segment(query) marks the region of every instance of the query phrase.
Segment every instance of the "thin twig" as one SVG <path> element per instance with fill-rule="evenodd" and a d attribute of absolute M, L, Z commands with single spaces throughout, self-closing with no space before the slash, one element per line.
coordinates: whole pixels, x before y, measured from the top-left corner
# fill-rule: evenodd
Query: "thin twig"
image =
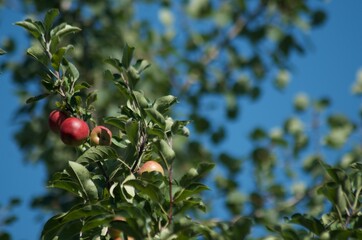
<path fill-rule="evenodd" d="M 206 67 L 208 65 L 219 56 L 221 49 L 225 48 L 225 46 L 230 45 L 232 41 L 236 38 L 249 23 L 255 19 L 264 11 L 265 7 L 262 3 L 255 10 L 255 11 L 246 18 L 240 16 L 231 27 L 227 33 L 224 38 L 214 44 L 214 46 L 210 47 L 208 51 L 203 55 L 201 59 L 201 63 Z M 183 85 L 181 88 L 181 92 L 185 92 L 188 88 L 194 81 L 193 79 L 188 79 Z"/>
<path fill-rule="evenodd" d="M 168 224 L 170 224 L 172 223 L 173 215 L 173 203 L 174 199 L 173 201 L 172 188 L 172 176 L 173 170 L 173 166 L 172 162 L 169 166 L 168 174 L 169 174 L 168 178 L 169 184 L 169 191 L 170 203 L 168 215 Z"/>

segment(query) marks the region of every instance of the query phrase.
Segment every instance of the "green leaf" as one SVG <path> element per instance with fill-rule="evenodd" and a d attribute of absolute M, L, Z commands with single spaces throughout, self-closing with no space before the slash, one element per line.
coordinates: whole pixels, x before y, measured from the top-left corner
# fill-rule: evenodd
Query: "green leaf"
<path fill-rule="evenodd" d="M 61 38 L 72 33 L 76 33 L 80 31 L 81 31 L 81 29 L 77 27 L 69 25 L 65 23 L 62 23 L 51 30 L 51 36 L 52 42 L 54 38 Z"/>
<path fill-rule="evenodd" d="M 291 218 L 289 222 L 291 223 L 298 224 L 306 228 L 310 231 L 314 233 L 318 236 L 323 232 L 326 230 L 321 222 L 317 219 L 310 216 L 298 214 L 294 214 Z"/>
<path fill-rule="evenodd" d="M 146 108 L 145 110 L 148 116 L 153 122 L 157 124 L 162 128 L 164 129 L 165 127 L 165 119 L 163 115 L 158 111 L 154 108 Z"/>
<path fill-rule="evenodd" d="M 82 197 L 81 193 L 79 191 L 79 187 L 76 181 L 75 183 L 71 178 L 68 173 L 64 172 L 56 172 L 52 177 L 52 178 L 49 182 L 48 187 L 52 188 L 56 188 L 63 189 L 69 192 L 75 194 L 73 195 L 78 196 Z"/>
<path fill-rule="evenodd" d="M 142 92 L 137 91 L 133 91 L 134 96 L 138 104 L 141 108 L 148 108 L 149 106 L 149 102 L 146 98 Z"/>
<path fill-rule="evenodd" d="M 51 63 L 53 68 L 58 71 L 59 71 L 60 67 L 60 65 L 64 57 L 67 53 L 69 50 L 73 50 L 74 48 L 74 46 L 72 45 L 68 45 L 68 46 L 60 48 L 52 55 Z"/>
<path fill-rule="evenodd" d="M 96 92 L 91 92 L 87 94 L 86 101 L 86 105 L 89 106 L 97 101 L 98 96 Z M 82 84 L 79 86 L 86 89 L 88 88 Z M 77 89 L 77 85 L 78 86 L 77 84 L 75 88 Z"/>
<path fill-rule="evenodd" d="M 336 183 L 341 184 L 346 180 L 347 176 L 343 169 L 330 167 L 329 166 L 325 166 L 325 168 L 328 174 Z"/>
<path fill-rule="evenodd" d="M 44 24 L 45 30 L 46 32 L 50 32 L 52 26 L 55 19 L 59 14 L 59 10 L 57 9 L 52 9 L 48 10 L 44 18 Z"/>
<path fill-rule="evenodd" d="M 137 179 L 132 179 L 125 182 L 125 185 L 128 185 L 133 187 L 139 191 L 139 194 L 146 196 L 148 196 L 151 200 L 155 202 L 162 203 L 164 199 L 164 198 L 160 190 L 156 185 Z"/>
<path fill-rule="evenodd" d="M 154 103 L 155 110 L 156 108 L 161 114 L 165 114 L 173 104 L 177 103 L 177 99 L 176 97 L 171 95 L 167 95 L 157 99 L 156 100 Z"/>
<path fill-rule="evenodd" d="M 73 207 L 73 208 L 66 213 L 62 215 L 62 221 L 68 222 L 71 221 L 81 219 L 88 217 L 100 215 L 100 214 L 109 213 L 109 210 L 108 210 L 104 207 L 100 205 L 92 204 L 94 205 L 88 205 L 80 204 Z"/>
<path fill-rule="evenodd" d="M 81 229 L 81 223 L 79 220 L 71 222 L 63 222 L 58 219 L 59 215 L 56 215 L 48 220 L 45 224 L 43 228 L 41 236 L 41 240 L 46 240 L 65 239 L 74 240 L 80 238 L 79 234 Z M 73 230 L 70 229 L 70 227 L 73 227 Z M 64 234 L 67 234 L 67 236 L 64 236 Z M 61 237 L 65 237 L 65 238 L 61 238 Z"/>
<path fill-rule="evenodd" d="M 122 117 L 108 117 L 104 118 L 104 122 L 107 124 L 111 125 L 118 128 L 119 129 L 123 131 L 125 131 L 125 127 L 127 119 L 128 118 L 124 116 Z"/>
<path fill-rule="evenodd" d="M 111 58 L 111 57 L 107 59 L 106 58 L 105 62 L 110 65 L 117 69 L 119 72 L 123 72 L 123 65 L 118 59 L 114 58 Z"/>
<path fill-rule="evenodd" d="M 175 215 L 179 213 L 183 213 L 187 211 L 192 209 L 195 210 L 195 208 L 196 208 L 204 212 L 206 212 L 207 209 L 205 204 L 204 204 L 200 198 L 194 197 L 190 197 L 186 200 L 182 201 L 183 202 L 177 205 L 182 206 L 176 210 L 175 211 Z"/>
<path fill-rule="evenodd" d="M 252 219 L 243 217 L 239 217 L 235 222 L 234 220 L 232 225 L 231 226 L 231 230 L 230 228 L 233 237 L 236 239 L 237 238 L 244 239 L 250 233 L 253 223 Z"/>
<path fill-rule="evenodd" d="M 38 45 L 34 45 L 27 50 L 27 54 L 32 57 L 36 60 L 44 65 L 47 65 L 48 63 L 48 59 L 43 49 Z"/>
<path fill-rule="evenodd" d="M 77 93 L 84 89 L 89 89 L 90 87 L 90 85 L 88 83 L 84 82 L 76 84 L 74 86 L 74 92 Z M 87 95 L 86 102 L 95 100 L 97 100 L 92 98 L 96 98 L 96 91 L 93 92 L 89 92 Z M 88 99 L 89 98 L 91 99 Z"/>
<path fill-rule="evenodd" d="M 130 66 L 130 64 L 132 60 L 133 54 L 135 48 L 133 47 L 129 47 L 128 44 L 126 44 L 123 50 L 122 63 L 122 64 L 127 70 Z"/>
<path fill-rule="evenodd" d="M 42 86 L 50 92 L 52 92 L 54 89 L 55 81 L 53 81 L 49 75 L 44 75 L 43 77 L 42 75 L 42 79 L 41 82 Z"/>
<path fill-rule="evenodd" d="M 78 158 L 76 161 L 78 163 L 92 162 L 101 161 L 107 159 L 113 159 L 118 157 L 117 153 L 112 147 L 108 146 L 95 146 L 97 147 L 92 147 L 90 148 L 79 157 Z"/>
<path fill-rule="evenodd" d="M 138 70 L 137 71 L 139 74 L 143 72 L 143 71 L 149 67 L 150 67 L 150 63 L 146 60 L 141 59 L 137 60 L 135 64 L 134 63 L 134 67 Z"/>
<path fill-rule="evenodd" d="M 65 75 L 70 79 L 72 79 L 74 81 L 78 80 L 78 79 L 80 75 L 78 69 L 75 67 L 76 66 L 64 58 L 62 58 L 62 65 L 64 68 Z"/>
<path fill-rule="evenodd" d="M 75 182 L 77 182 L 83 194 L 83 198 L 87 200 L 93 201 L 98 199 L 98 190 L 94 182 L 92 181 L 90 172 L 82 165 L 76 162 L 69 161 L 69 168 L 68 166 L 67 171 Z"/>
<path fill-rule="evenodd" d="M 125 129 L 128 139 L 130 140 L 132 144 L 136 145 L 138 143 L 139 133 L 139 122 L 137 121 L 127 121 L 126 126 L 125 124 Z"/>
<path fill-rule="evenodd" d="M 24 21 L 16 22 L 15 24 L 24 28 L 34 37 L 37 39 L 40 39 L 41 35 L 44 33 L 44 29 L 42 29 L 41 24 L 42 23 L 32 21 L 31 19 L 27 19 Z"/>
<path fill-rule="evenodd" d="M 174 194 L 174 199 L 175 203 L 178 203 L 183 201 L 192 196 L 200 193 L 201 192 L 209 189 L 207 186 L 200 183 L 196 183 L 188 186 L 186 190 L 186 188 L 183 188 L 178 191 Z"/>
<path fill-rule="evenodd" d="M 132 174 L 131 174 L 127 176 L 121 184 L 121 190 L 123 195 L 127 202 L 132 203 L 135 196 L 135 188 L 132 186 L 127 184 L 128 181 L 136 179 L 134 175 Z"/>
<path fill-rule="evenodd" d="M 182 121 L 176 120 L 178 121 L 174 121 L 172 127 L 171 126 L 171 131 L 173 134 L 188 137 L 190 135 L 190 131 L 189 130 L 186 126 L 187 125 L 191 122 L 189 121 Z"/>
<path fill-rule="evenodd" d="M 56 188 L 65 190 L 69 192 L 69 193 L 73 193 L 75 196 L 79 196 L 82 197 L 79 192 L 78 187 L 79 189 L 78 184 L 73 181 L 62 179 L 58 179 L 60 180 L 53 180 L 49 183 L 48 187 L 52 188 Z"/>
<path fill-rule="evenodd" d="M 322 10 L 318 9 L 313 12 L 311 20 L 311 24 L 315 26 L 318 26 L 322 24 L 326 21 L 327 17 L 327 14 Z"/>
<path fill-rule="evenodd" d="M 322 111 L 328 107 L 330 106 L 331 102 L 329 98 L 322 98 L 320 99 L 316 101 L 315 100 L 314 107 L 317 111 Z"/>
<path fill-rule="evenodd" d="M 67 212 L 62 214 L 56 215 L 48 220 L 45 224 L 43 228 L 42 235 L 41 239 L 46 240 L 54 240 L 56 236 L 59 236 L 59 239 L 69 239 L 71 240 L 80 239 L 79 235 L 81 231 L 83 225 L 81 220 L 88 217 L 97 216 L 103 214 L 108 213 L 107 209 L 99 205 L 85 205 L 81 204 L 75 206 Z"/>
<path fill-rule="evenodd" d="M 91 231 L 94 229 L 98 228 L 98 227 L 107 225 L 109 223 L 109 219 L 107 219 L 107 215 L 104 214 L 88 219 L 85 221 L 83 226 L 81 230 L 82 233 L 87 233 L 85 232 Z"/>
<path fill-rule="evenodd" d="M 132 89 L 135 87 L 140 79 L 140 75 L 138 71 L 132 66 L 130 66 L 127 70 L 128 82 Z"/>
<path fill-rule="evenodd" d="M 256 141 L 262 140 L 263 139 L 267 137 L 267 135 L 264 129 L 263 129 L 259 127 L 258 127 L 254 129 L 253 130 L 250 134 L 249 136 L 251 140 Z"/>
<path fill-rule="evenodd" d="M 172 159 L 173 161 L 175 157 L 175 153 L 174 151 L 168 143 L 163 139 L 161 139 L 157 144 L 157 146 L 159 153 L 162 157 L 162 158 L 168 162 L 172 162 Z"/>
<path fill-rule="evenodd" d="M 215 164 L 206 162 L 202 163 L 200 163 L 197 168 L 198 169 L 192 168 L 181 178 L 180 183 L 181 186 L 186 187 L 191 184 L 201 179 L 209 172 L 214 168 Z"/>
<path fill-rule="evenodd" d="M 337 184 L 333 183 L 327 183 L 329 184 L 325 184 L 320 187 L 317 192 L 319 194 L 323 194 L 330 202 L 335 203 L 336 203 L 335 199 L 337 195 L 336 193 L 336 189 L 338 188 Z"/>
<path fill-rule="evenodd" d="M 156 136 L 161 139 L 165 137 L 165 133 L 164 129 L 163 129 L 156 125 L 156 126 L 151 127 L 147 127 L 147 134 L 150 136 Z"/>
<path fill-rule="evenodd" d="M 37 96 L 31 97 L 26 100 L 26 104 L 28 104 L 36 102 L 40 100 L 49 96 L 51 94 L 47 93 L 43 93 L 45 94 L 41 94 Z"/>

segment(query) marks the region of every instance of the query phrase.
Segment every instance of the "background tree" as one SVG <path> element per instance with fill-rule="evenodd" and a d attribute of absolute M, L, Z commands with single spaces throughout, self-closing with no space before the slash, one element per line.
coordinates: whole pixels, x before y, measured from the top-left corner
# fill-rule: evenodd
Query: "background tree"
<path fill-rule="evenodd" d="M 148 80 L 141 83 L 141 89 L 149 96 L 153 97 L 171 93 L 178 96 L 182 105 L 173 112 L 174 116 L 193 120 L 191 141 L 180 144 L 176 141 L 175 146 L 179 160 L 179 175 L 201 159 L 205 161 L 215 161 L 224 174 L 219 174 L 213 179 L 215 188 L 224 193 L 222 197 L 231 216 L 248 215 L 256 224 L 269 225 L 294 212 L 296 206 L 316 217 L 321 214 L 325 203 L 320 195 L 316 195 L 316 184 L 321 184 L 321 178 L 325 173 L 316 162 L 323 158 L 319 148 L 319 141 L 312 141 L 311 137 L 319 138 L 322 122 L 326 119 L 331 128 L 325 139 L 328 146 L 339 148 L 356 129 L 353 122 L 341 116 L 332 115 L 324 118 L 323 110 L 329 103 L 328 99 L 309 100 L 306 96 L 298 96 L 294 107 L 305 116 L 308 112 L 314 116 L 313 131 L 307 133 L 299 117 L 291 117 L 284 122 L 279 130 L 270 132 L 261 128 L 250 130 L 250 138 L 253 145 L 250 154 L 242 152 L 237 157 L 221 150 L 212 151 L 204 146 L 219 146 L 227 136 L 227 122 L 241 119 L 239 115 L 244 99 L 257 100 L 262 93 L 264 80 L 273 81 L 278 89 L 283 89 L 288 82 L 291 53 L 303 53 L 305 49 L 304 29 L 317 26 L 324 22 L 325 14 L 318 5 L 297 1 L 182 1 L 178 2 L 170 1 L 108 1 L 100 3 L 91 1 L 46 3 L 35 1 L 21 5 L 25 11 L 39 16 L 53 6 L 61 10 L 60 22 L 66 22 L 82 29 L 81 33 L 68 39 L 76 48 L 72 58 L 79 69 L 83 81 L 92 84 L 100 89 L 96 115 L 105 116 L 115 112 L 121 101 L 103 78 L 104 56 L 120 57 L 115 49 L 120 49 L 127 43 L 137 46 L 136 55 L 152 62 L 152 66 L 145 74 Z M 17 139 L 27 159 L 45 162 L 49 176 L 63 168 L 68 159 L 75 157 L 74 152 L 61 144 L 48 146 L 44 140 L 53 137 L 38 127 L 45 124 L 47 114 L 54 105 L 52 98 L 41 104 L 31 104 L 19 109 L 19 116 L 30 117 L 19 131 Z M 43 89 L 32 89 L 33 82 L 39 81 L 38 74 L 42 68 L 29 58 L 20 63 L 6 63 L 3 67 L 12 69 L 14 78 L 25 98 L 43 93 Z M 314 174 L 310 186 L 291 186 L 279 183 L 277 176 L 283 175 L 285 179 L 295 179 L 293 160 L 304 161 L 305 172 Z M 41 196 L 34 200 L 34 206 L 61 210 L 67 207 L 58 192 L 51 192 L 46 196 Z M 242 192 L 237 179 L 242 170 L 241 165 L 251 163 L 255 178 L 249 182 L 256 185 L 252 192 Z M 305 161 L 300 157 L 303 150 L 313 153 Z M 221 110 L 225 111 L 225 116 L 214 118 L 212 114 Z M 205 110 L 211 104 L 215 109 Z M 349 153 L 358 152 L 358 147 Z"/>

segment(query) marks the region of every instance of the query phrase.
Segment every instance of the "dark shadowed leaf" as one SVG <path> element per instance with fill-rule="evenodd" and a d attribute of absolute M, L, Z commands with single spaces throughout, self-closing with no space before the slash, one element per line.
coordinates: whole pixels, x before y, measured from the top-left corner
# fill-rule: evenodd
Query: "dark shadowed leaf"
<path fill-rule="evenodd" d="M 47 93 L 46 93 L 33 97 L 31 97 L 26 100 L 26 104 L 28 104 L 36 102 L 40 100 L 49 96 L 51 94 Z"/>
<path fill-rule="evenodd" d="M 125 126 L 125 130 L 128 138 L 131 142 L 132 144 L 136 145 L 138 141 L 139 137 L 139 122 L 137 121 L 127 121 L 126 125 Z"/>
<path fill-rule="evenodd" d="M 128 69 L 132 60 L 134 49 L 134 47 L 129 47 L 128 44 L 126 44 L 123 50 L 122 63 L 123 66 L 127 69 Z"/>
<path fill-rule="evenodd" d="M 298 224 L 306 228 L 310 231 L 318 235 L 319 235 L 326 230 L 321 222 L 317 219 L 313 217 L 305 215 L 298 214 L 294 214 L 291 218 L 289 222 L 293 223 Z"/>

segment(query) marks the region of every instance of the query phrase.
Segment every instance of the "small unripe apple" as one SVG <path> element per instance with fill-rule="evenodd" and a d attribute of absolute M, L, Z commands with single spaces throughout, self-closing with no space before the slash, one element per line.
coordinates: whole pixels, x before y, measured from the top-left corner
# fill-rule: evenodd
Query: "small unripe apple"
<path fill-rule="evenodd" d="M 78 146 L 85 142 L 89 135 L 89 128 L 86 122 L 78 118 L 74 117 L 71 117 L 64 120 L 60 127 L 60 137 L 64 144 L 72 146 Z"/>
<path fill-rule="evenodd" d="M 158 162 L 154 161 L 150 160 L 152 161 L 148 161 L 143 164 L 138 171 L 139 174 L 141 174 L 145 172 L 155 172 L 153 171 L 159 172 L 163 175 L 164 175 L 164 171 L 162 167 Z"/>
<path fill-rule="evenodd" d="M 64 120 L 68 118 L 68 115 L 64 112 L 58 110 L 54 110 L 49 114 L 48 123 L 50 128 L 53 132 L 58 134 L 60 130 L 60 126 L 63 122 Z"/>
<path fill-rule="evenodd" d="M 108 232 L 112 240 L 123 240 L 122 235 L 121 237 L 122 233 L 119 229 L 113 228 L 109 228 Z M 125 218 L 121 216 L 118 216 L 114 218 L 113 221 L 126 221 L 126 219 Z M 131 237 L 127 237 L 127 240 L 133 240 L 135 239 Z"/>
<path fill-rule="evenodd" d="M 111 145 L 112 133 L 109 129 L 103 126 L 96 126 L 91 132 L 90 136 L 90 140 L 93 145 Z"/>

